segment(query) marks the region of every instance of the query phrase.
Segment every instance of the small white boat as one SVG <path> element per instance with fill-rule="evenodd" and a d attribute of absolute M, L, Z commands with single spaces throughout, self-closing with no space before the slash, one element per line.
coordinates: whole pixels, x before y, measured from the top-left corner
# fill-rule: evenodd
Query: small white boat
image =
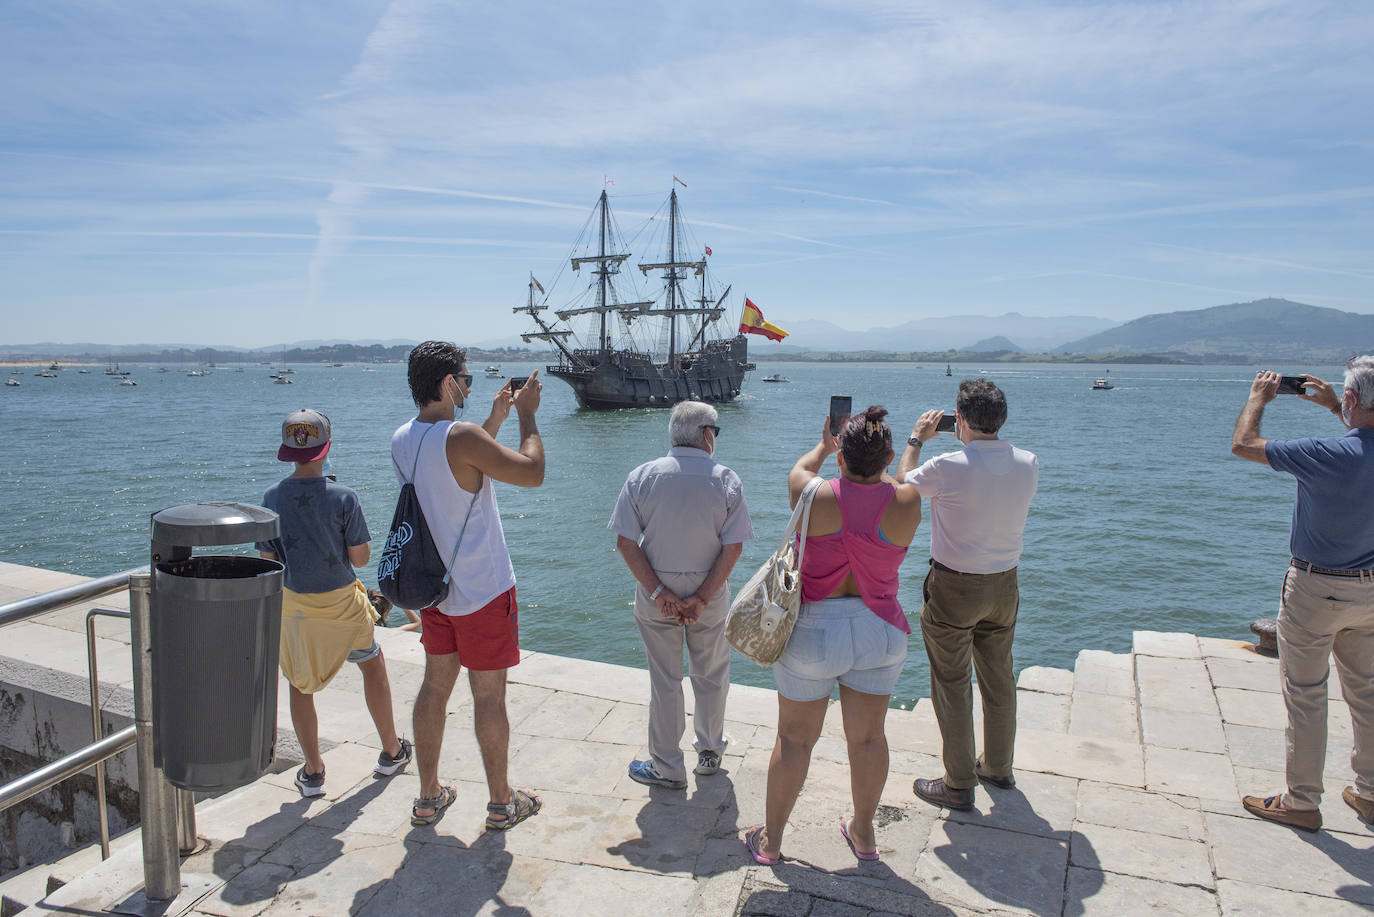
<path fill-rule="evenodd" d="M 1112 390 L 1114 387 L 1106 377 L 1102 377 L 1095 380 L 1091 385 L 1092 390 Z"/>
<path fill-rule="evenodd" d="M 52 361 L 47 369 L 52 372 L 57 372 L 62 368 L 57 361 Z"/>
<path fill-rule="evenodd" d="M 171 370 L 164 366 L 159 368 L 158 372 L 161 373 L 167 373 Z"/>
<path fill-rule="evenodd" d="M 189 377 L 202 377 L 208 374 L 200 370 L 191 370 L 185 374 Z"/>
<path fill-rule="evenodd" d="M 5 384 L 6 386 L 15 387 L 20 386 L 21 383 L 15 378 L 11 377 L 6 380 Z"/>
<path fill-rule="evenodd" d="M 80 374 L 89 374 L 90 370 L 86 369 L 81 369 L 77 371 Z"/>
<path fill-rule="evenodd" d="M 57 373 L 53 371 L 49 370 L 45 370 L 36 374 L 36 377 L 41 378 L 57 378 Z"/>
<path fill-rule="evenodd" d="M 130 378 L 125 377 L 120 380 L 117 384 L 119 386 L 137 386 L 138 383 Z"/>
<path fill-rule="evenodd" d="M 490 378 L 504 378 L 500 365 L 488 365 L 485 370 L 485 375 Z"/>
<path fill-rule="evenodd" d="M 776 373 L 765 377 L 760 381 L 767 383 L 787 383 L 791 381 L 780 373 Z"/>
<path fill-rule="evenodd" d="M 277 376 L 273 378 L 273 384 L 285 384 L 287 385 L 294 384 L 292 380 L 283 376 Z"/>

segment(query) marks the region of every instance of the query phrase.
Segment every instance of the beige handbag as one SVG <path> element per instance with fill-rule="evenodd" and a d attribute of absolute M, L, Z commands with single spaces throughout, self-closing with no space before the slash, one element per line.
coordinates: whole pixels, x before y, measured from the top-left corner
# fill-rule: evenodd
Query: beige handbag
<path fill-rule="evenodd" d="M 800 573 L 812 498 L 824 480 L 818 475 L 806 485 L 796 505 L 780 545 L 739 592 L 731 604 L 726 623 L 726 638 L 733 648 L 762 666 L 771 666 L 781 655 L 796 623 L 801 601 Z M 795 545 L 793 536 L 799 532 L 801 545 Z"/>

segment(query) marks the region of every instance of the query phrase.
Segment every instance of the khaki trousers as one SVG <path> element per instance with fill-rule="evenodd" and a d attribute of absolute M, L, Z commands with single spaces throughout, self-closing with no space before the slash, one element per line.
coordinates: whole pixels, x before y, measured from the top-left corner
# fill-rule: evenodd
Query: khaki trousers
<path fill-rule="evenodd" d="M 984 712 L 984 770 L 994 776 L 1009 776 L 1012 771 L 1016 724 L 1016 688 L 1013 670 L 1012 646 L 1019 602 L 1016 568 L 996 574 L 962 574 L 933 565 L 924 582 L 921 630 L 930 666 L 931 696 L 941 734 L 946 785 L 958 789 L 972 788 L 978 783 L 973 770 L 976 758 L 972 705 L 970 662 L 977 676 Z"/>
<path fill-rule="evenodd" d="M 1351 760 L 1356 791 L 1362 798 L 1374 800 L 1374 574 L 1362 579 L 1322 575 L 1290 567 L 1286 574 L 1277 631 L 1280 657 L 1280 673 L 1288 721 L 1286 732 L 1286 776 L 1288 788 L 1282 803 L 1296 809 L 1317 809 L 1322 795 L 1327 736 L 1328 657 L 1334 656 L 1342 690 L 1353 720 L 1353 748 Z"/>
<path fill-rule="evenodd" d="M 696 623 L 685 627 L 672 618 L 665 618 L 642 586 L 637 586 L 634 613 L 644 643 L 651 682 L 648 733 L 648 749 L 659 775 L 670 780 L 685 780 L 687 775 L 680 743 L 685 729 L 685 714 L 683 688 L 683 646 L 685 642 L 690 663 L 690 678 L 694 696 L 695 749 L 699 752 L 709 750 L 723 755 L 725 749 L 724 716 L 729 684 L 730 647 L 723 632 L 731 594 L 727 583 L 703 608 Z M 707 573 L 657 573 L 666 588 L 681 597 L 694 594 Z"/>

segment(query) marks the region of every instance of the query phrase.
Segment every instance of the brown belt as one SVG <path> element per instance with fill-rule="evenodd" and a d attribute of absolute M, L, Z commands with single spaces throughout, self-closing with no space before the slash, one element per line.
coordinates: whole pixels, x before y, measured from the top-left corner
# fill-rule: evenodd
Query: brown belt
<path fill-rule="evenodd" d="M 1350 570 L 1330 569 L 1317 566 L 1293 556 L 1291 560 L 1291 566 L 1309 573 L 1331 576 L 1363 579 L 1368 578 L 1374 578 L 1374 570 Z"/>

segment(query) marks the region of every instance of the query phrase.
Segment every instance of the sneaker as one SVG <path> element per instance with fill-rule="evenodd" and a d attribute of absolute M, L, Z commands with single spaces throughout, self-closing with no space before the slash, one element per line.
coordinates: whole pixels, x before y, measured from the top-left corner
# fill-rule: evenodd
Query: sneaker
<path fill-rule="evenodd" d="M 1348 786 L 1343 789 L 1342 798 L 1347 804 L 1358 813 L 1361 818 L 1367 823 L 1374 824 L 1374 799 L 1358 796 L 1353 786 Z"/>
<path fill-rule="evenodd" d="M 378 757 L 377 763 L 374 767 L 374 773 L 380 776 L 391 776 L 403 770 L 412 761 L 413 747 L 409 739 L 399 738 L 400 747 L 395 757 L 382 750 Z"/>
<path fill-rule="evenodd" d="M 307 773 L 305 765 L 295 775 L 294 783 L 303 797 L 315 797 L 324 795 L 324 781 L 325 775 L 324 771 L 313 774 Z"/>
<path fill-rule="evenodd" d="M 694 769 L 694 773 L 698 775 L 705 776 L 713 775 L 719 772 L 721 759 L 720 755 L 713 751 L 707 750 L 699 753 L 697 765 Z"/>
<path fill-rule="evenodd" d="M 1260 797 L 1246 795 L 1241 799 L 1245 809 L 1258 817 L 1311 832 L 1320 830 L 1322 823 L 1321 812 L 1316 809 L 1307 810 L 1290 808 L 1283 805 L 1280 796 Z"/>
<path fill-rule="evenodd" d="M 657 786 L 673 789 L 685 789 L 687 785 L 686 780 L 672 780 L 664 777 L 659 774 L 653 762 L 649 760 L 638 760 L 632 762 L 628 770 L 629 776 L 635 781 L 644 785 Z"/>

